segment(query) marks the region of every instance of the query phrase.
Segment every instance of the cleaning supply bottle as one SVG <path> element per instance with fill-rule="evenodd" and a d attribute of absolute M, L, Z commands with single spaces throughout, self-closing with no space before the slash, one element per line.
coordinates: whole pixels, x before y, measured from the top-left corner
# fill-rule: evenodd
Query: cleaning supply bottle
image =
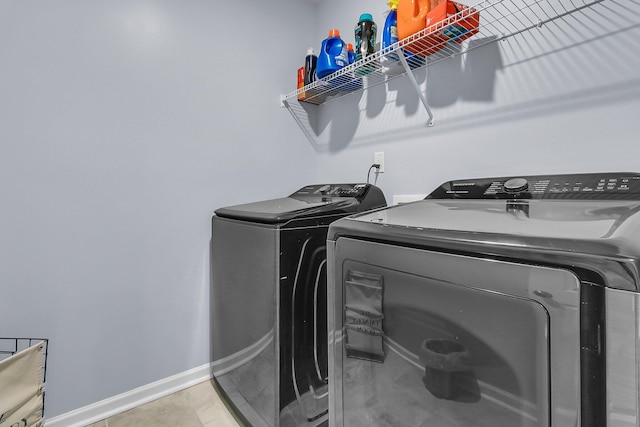
<path fill-rule="evenodd" d="M 318 58 L 315 54 L 313 48 L 309 47 L 307 50 L 304 66 L 304 84 L 305 86 L 311 83 L 316 80 L 316 74 L 317 62 Z"/>
<path fill-rule="evenodd" d="M 397 10 L 397 27 L 399 41 L 409 36 L 426 28 L 426 17 L 431 8 L 432 4 L 432 0 L 399 0 Z M 405 50 L 414 53 L 420 53 L 419 46 L 414 46 L 410 44 L 405 47 Z"/>
<path fill-rule="evenodd" d="M 349 76 L 344 76 L 348 79 L 346 84 L 343 84 L 339 89 L 343 91 L 354 91 L 362 88 L 362 78 L 354 76 L 351 72 Z M 347 46 L 349 61 L 350 64 L 354 63 L 356 55 L 352 44 L 348 42 Z"/>
<path fill-rule="evenodd" d="M 355 35 L 356 53 L 356 62 L 375 53 L 375 45 L 376 41 L 377 27 L 373 19 L 371 14 L 365 13 L 360 16 L 359 21 L 355 27 L 354 31 Z M 361 67 L 356 70 L 356 73 L 360 75 L 371 73 L 376 68 L 374 64 L 368 64 L 365 66 Z"/>
<path fill-rule="evenodd" d="M 317 78 L 323 78 L 335 72 L 349 64 L 348 53 L 346 45 L 340 37 L 340 32 L 336 29 L 330 29 L 328 38 L 323 40 L 321 49 L 319 53 L 317 61 L 316 74 Z"/>
<path fill-rule="evenodd" d="M 382 54 L 388 55 L 386 57 L 390 59 L 397 59 L 397 54 L 387 54 L 386 51 L 388 51 L 392 45 L 398 42 L 397 16 L 398 0 L 389 0 L 388 5 L 390 9 L 384 23 L 381 45 Z"/>
<path fill-rule="evenodd" d="M 365 13 L 360 16 L 359 21 L 354 30 L 355 34 L 356 50 L 356 61 L 373 54 L 375 50 L 377 27 L 373 19 L 371 14 Z"/>
<path fill-rule="evenodd" d="M 382 56 L 380 60 L 382 68 L 381 69 L 382 73 L 386 75 L 395 75 L 403 71 L 398 61 L 399 57 L 397 52 L 391 52 L 391 46 L 398 42 L 397 21 L 397 12 L 398 0 L 389 0 L 387 4 L 390 8 L 387 14 L 382 34 L 381 47 Z"/>
<path fill-rule="evenodd" d="M 299 90 L 303 89 L 304 85 L 304 66 L 298 69 L 297 74 L 297 89 Z M 302 91 L 298 93 L 297 97 L 298 101 L 302 101 L 305 99 L 305 95 L 304 91 Z"/>
<path fill-rule="evenodd" d="M 385 50 L 390 50 L 392 45 L 399 41 L 398 22 L 398 7 L 400 0 L 389 0 L 388 5 L 390 9 L 385 21 L 385 25 L 383 29 L 383 36 L 381 44 L 381 49 L 384 55 L 381 59 L 382 65 L 382 72 L 386 74 L 395 74 L 403 70 L 395 70 L 396 66 L 400 66 L 400 64 L 395 62 L 400 58 L 398 56 L 402 51 L 384 54 Z M 404 55 L 410 68 L 414 69 L 419 67 L 425 65 L 425 58 L 409 51 L 405 50 Z"/>
<path fill-rule="evenodd" d="M 349 64 L 351 64 L 355 62 L 356 55 L 354 49 L 353 44 L 349 43 L 347 45 Z"/>

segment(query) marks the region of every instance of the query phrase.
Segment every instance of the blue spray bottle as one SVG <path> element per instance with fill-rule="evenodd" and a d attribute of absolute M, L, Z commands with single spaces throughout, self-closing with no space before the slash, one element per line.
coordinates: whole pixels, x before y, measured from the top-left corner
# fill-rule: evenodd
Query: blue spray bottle
<path fill-rule="evenodd" d="M 381 49 L 386 58 L 393 60 L 393 59 L 397 60 L 398 58 L 396 54 L 390 54 L 386 53 L 392 45 L 398 42 L 397 17 L 397 9 L 399 0 L 389 0 L 388 5 L 390 9 L 385 21 L 383 29 L 383 35 L 381 43 Z"/>
<path fill-rule="evenodd" d="M 392 46 L 398 42 L 397 19 L 397 14 L 398 0 L 389 0 L 388 5 L 390 9 L 387 14 L 382 32 L 381 49 L 382 55 L 380 60 L 382 73 L 390 76 L 400 74 L 403 70 L 403 68 L 398 60 L 398 53 L 396 52 L 391 53 Z"/>

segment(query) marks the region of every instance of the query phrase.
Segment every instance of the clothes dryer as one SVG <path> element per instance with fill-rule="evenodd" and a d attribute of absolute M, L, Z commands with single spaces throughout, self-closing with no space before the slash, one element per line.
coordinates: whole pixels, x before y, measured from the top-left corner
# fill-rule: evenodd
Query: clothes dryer
<path fill-rule="evenodd" d="M 452 180 L 438 187 L 424 200 L 345 218 L 330 224 L 328 242 L 330 426 L 374 426 L 575 427 L 639 427 L 640 351 L 640 175 L 633 173 L 605 173 Z"/>
<path fill-rule="evenodd" d="M 214 379 L 220 391 L 239 417 L 248 425 L 260 426 L 303 425 L 315 426 L 327 421 L 328 391 L 326 292 L 326 234 L 330 223 L 351 214 L 386 206 L 384 195 L 378 187 L 367 184 L 326 184 L 306 186 L 287 197 L 216 209 L 212 222 L 211 258 L 212 296 L 212 366 Z"/>

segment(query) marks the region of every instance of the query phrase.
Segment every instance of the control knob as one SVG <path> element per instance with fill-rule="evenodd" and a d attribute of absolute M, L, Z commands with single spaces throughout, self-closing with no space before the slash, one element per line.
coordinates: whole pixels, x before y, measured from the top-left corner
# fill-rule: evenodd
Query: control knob
<path fill-rule="evenodd" d="M 323 195 L 327 194 L 331 190 L 331 186 L 327 184 L 328 185 L 322 185 L 324 186 L 320 187 L 318 191 Z"/>
<path fill-rule="evenodd" d="M 506 193 L 511 194 L 516 194 L 527 190 L 529 186 L 528 181 L 523 178 L 514 178 L 510 179 L 503 184 L 503 188 Z"/>

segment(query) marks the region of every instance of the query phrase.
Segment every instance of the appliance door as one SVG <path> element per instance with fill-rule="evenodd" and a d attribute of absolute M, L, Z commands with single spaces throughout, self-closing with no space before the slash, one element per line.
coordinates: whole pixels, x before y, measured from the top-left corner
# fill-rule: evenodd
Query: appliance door
<path fill-rule="evenodd" d="M 535 427 L 580 425 L 580 282 L 572 271 L 450 254 L 340 237 L 329 249 L 330 299 L 334 297 L 335 304 L 329 314 L 330 354 L 330 403 L 337 409 L 331 415 L 331 426 L 430 426 Z"/>

